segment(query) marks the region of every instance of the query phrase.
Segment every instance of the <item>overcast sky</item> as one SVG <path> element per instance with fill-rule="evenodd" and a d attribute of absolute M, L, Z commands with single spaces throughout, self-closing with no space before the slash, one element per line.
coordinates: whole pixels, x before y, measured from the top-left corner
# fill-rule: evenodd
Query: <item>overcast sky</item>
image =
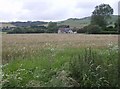
<path fill-rule="evenodd" d="M 9 21 L 55 21 L 64 20 L 70 18 L 80 18 L 90 16 L 92 12 L 95 8 L 96 5 L 99 5 L 103 3 L 108 4 L 114 9 L 114 14 L 118 14 L 118 1 L 120 0 L 0 0 L 0 22 Z"/>

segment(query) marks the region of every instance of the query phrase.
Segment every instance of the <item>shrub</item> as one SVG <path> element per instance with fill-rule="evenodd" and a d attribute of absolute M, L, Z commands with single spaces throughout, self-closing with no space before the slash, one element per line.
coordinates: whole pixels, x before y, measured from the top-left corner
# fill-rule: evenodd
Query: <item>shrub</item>
<path fill-rule="evenodd" d="M 37 27 L 18 27 L 14 29 L 7 32 L 7 33 L 11 34 L 18 33 L 44 33 L 45 32 L 45 28 Z"/>
<path fill-rule="evenodd" d="M 101 34 L 119 34 L 119 32 L 117 31 L 101 31 L 100 35 Z"/>
<path fill-rule="evenodd" d="M 93 34 L 97 34 L 101 32 L 101 27 L 100 27 L 97 25 L 89 25 L 87 26 L 86 26 L 78 30 L 77 33 L 84 33 Z"/>
<path fill-rule="evenodd" d="M 47 28 L 48 29 L 47 33 L 57 33 L 58 27 L 56 22 L 49 22 Z"/>
<path fill-rule="evenodd" d="M 77 29 L 77 33 L 86 33 L 87 31 L 86 27 L 82 28 L 78 30 Z"/>
<path fill-rule="evenodd" d="M 97 53 L 94 49 L 94 51 L 90 49 L 86 49 L 84 53 L 85 54 L 79 55 L 75 55 L 72 57 L 70 63 L 69 61 L 69 66 L 70 76 L 74 79 L 79 83 L 81 87 L 116 87 L 118 85 L 117 78 L 118 74 L 117 65 L 117 61 L 113 59 L 117 59 L 115 58 L 114 58 L 116 53 L 114 53 L 110 48 L 108 55 L 107 54 L 103 54 L 101 55 L 97 50 Z M 109 54 L 111 54 L 112 52 L 112 56 L 109 56 Z M 106 56 L 106 59 L 103 58 Z"/>
<path fill-rule="evenodd" d="M 104 31 L 117 31 L 117 29 L 115 28 L 112 27 L 114 26 L 109 26 L 105 28 L 104 27 Z"/>
<path fill-rule="evenodd" d="M 101 27 L 97 25 L 89 25 L 85 28 L 87 29 L 87 33 L 92 34 L 97 34 L 101 32 Z"/>

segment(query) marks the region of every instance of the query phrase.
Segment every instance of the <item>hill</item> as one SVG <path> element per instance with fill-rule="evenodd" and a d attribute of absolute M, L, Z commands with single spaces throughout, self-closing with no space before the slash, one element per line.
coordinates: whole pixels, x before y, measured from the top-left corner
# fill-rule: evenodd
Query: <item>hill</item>
<path fill-rule="evenodd" d="M 80 18 L 82 19 L 74 18 L 70 18 L 66 20 L 62 21 L 60 21 L 59 20 L 58 25 L 69 25 L 70 27 L 74 27 L 81 28 L 90 24 L 91 17 L 89 16 L 90 17 Z M 112 15 L 110 20 L 108 20 L 111 25 L 113 25 L 118 18 L 118 16 L 116 15 Z"/>
<path fill-rule="evenodd" d="M 6 28 L 16 27 L 16 26 L 10 23 L 1 23 L 0 28 L 5 28 L 8 27 Z"/>
<path fill-rule="evenodd" d="M 21 27 L 34 26 L 45 26 L 49 23 L 47 22 L 38 21 L 30 22 L 32 21 L 29 21 L 25 22 L 2 22 L 2 25 L 1 23 L 0 28 L 7 27 L 7 28 L 14 27 Z"/>
<path fill-rule="evenodd" d="M 12 22 L 10 23 L 18 27 L 25 26 L 39 26 L 48 24 L 48 22 L 38 21 L 32 21 L 34 22 L 30 21 L 26 21 L 28 22 Z"/>
<path fill-rule="evenodd" d="M 90 17 L 79 18 L 81 19 L 77 18 L 70 18 L 66 20 L 57 22 L 59 26 L 60 25 L 69 25 L 71 27 L 81 28 L 90 24 L 91 17 L 89 16 Z M 48 22 L 38 21 L 32 21 L 34 22 L 30 21 L 26 21 L 28 22 L 14 22 L 2 23 L 2 25 L 0 25 L 0 27 L 17 27 L 26 26 L 24 27 L 29 26 L 47 26 L 48 24 Z M 109 20 L 108 20 L 110 24 L 110 25 L 114 25 L 114 24 L 118 18 L 118 16 L 116 15 L 112 15 L 111 19 Z"/>

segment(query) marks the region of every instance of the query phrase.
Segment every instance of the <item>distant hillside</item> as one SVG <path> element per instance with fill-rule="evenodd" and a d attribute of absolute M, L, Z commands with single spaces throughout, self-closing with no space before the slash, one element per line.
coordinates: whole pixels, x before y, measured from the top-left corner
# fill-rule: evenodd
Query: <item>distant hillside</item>
<path fill-rule="evenodd" d="M 81 28 L 90 24 L 91 17 L 89 16 L 90 17 L 80 18 L 82 19 L 74 18 L 70 18 L 66 20 L 57 22 L 59 26 L 60 25 L 69 25 L 70 27 L 74 27 Z M 2 23 L 2 25 L 0 25 L 0 27 L 15 27 L 28 26 L 48 26 L 48 22 L 39 21 L 35 21 L 31 22 L 33 21 L 30 21 L 26 22 L 14 22 Z M 109 20 L 108 20 L 111 24 L 112 26 L 118 18 L 118 16 L 117 15 L 113 15 L 111 19 Z"/>
<path fill-rule="evenodd" d="M 39 21 L 35 21 L 33 22 L 30 21 L 26 22 L 1 22 L 0 27 L 1 28 L 5 28 L 18 27 L 22 27 L 25 26 L 23 27 L 34 26 L 47 26 L 48 24 L 48 22 Z"/>
<path fill-rule="evenodd" d="M 35 21 L 33 22 L 30 21 L 26 22 L 12 22 L 10 23 L 18 27 L 25 26 L 39 26 L 48 24 L 48 22 L 39 21 Z"/>
<path fill-rule="evenodd" d="M 70 27 L 74 27 L 81 28 L 90 24 L 91 18 L 92 17 L 86 17 L 84 18 L 79 19 L 75 18 L 71 18 L 64 21 L 62 21 L 58 22 L 58 25 L 69 25 Z M 117 15 L 113 15 L 111 19 L 109 20 L 108 20 L 111 24 L 112 26 L 114 24 L 118 17 Z"/>
<path fill-rule="evenodd" d="M 0 28 L 4 28 L 5 27 L 9 28 L 12 27 L 16 27 L 16 26 L 10 23 L 1 23 Z"/>

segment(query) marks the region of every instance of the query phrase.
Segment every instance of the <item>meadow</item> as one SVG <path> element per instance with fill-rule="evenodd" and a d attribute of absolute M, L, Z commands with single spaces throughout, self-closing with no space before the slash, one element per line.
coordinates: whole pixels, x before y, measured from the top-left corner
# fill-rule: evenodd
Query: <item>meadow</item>
<path fill-rule="evenodd" d="M 118 36 L 116 35 L 96 35 L 76 34 L 3 34 L 2 37 L 2 72 L 3 70 L 2 77 L 2 84 L 3 88 L 12 87 L 118 87 Z"/>

